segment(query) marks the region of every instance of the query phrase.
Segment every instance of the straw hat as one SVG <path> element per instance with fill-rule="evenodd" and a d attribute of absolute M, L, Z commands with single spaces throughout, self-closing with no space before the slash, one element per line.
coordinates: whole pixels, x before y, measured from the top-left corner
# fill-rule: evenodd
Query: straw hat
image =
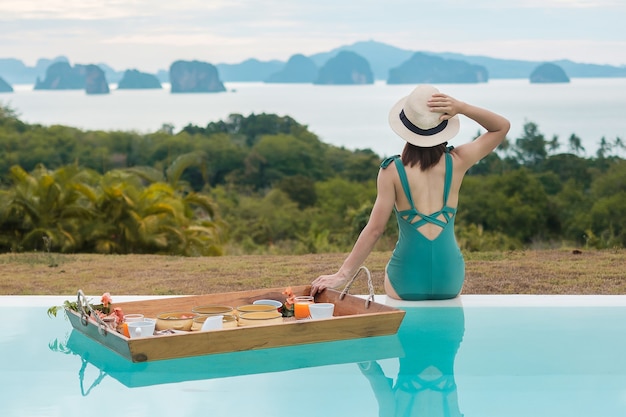
<path fill-rule="evenodd" d="M 392 108 L 389 114 L 389 122 L 391 127 L 395 133 L 408 142 L 416 146 L 423 147 L 432 147 L 448 141 L 458 133 L 460 124 L 458 114 L 448 120 L 441 122 L 439 119 L 442 113 L 431 112 L 427 106 L 427 102 L 434 93 L 440 93 L 438 89 L 430 85 L 419 85 L 407 96 L 398 101 Z"/>

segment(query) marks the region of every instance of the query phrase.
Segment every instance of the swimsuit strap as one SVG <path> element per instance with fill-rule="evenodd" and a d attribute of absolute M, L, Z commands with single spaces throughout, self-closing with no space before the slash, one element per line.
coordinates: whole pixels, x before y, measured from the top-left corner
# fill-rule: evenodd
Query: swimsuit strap
<path fill-rule="evenodd" d="M 444 206 L 447 206 L 447 202 L 452 181 L 453 170 L 452 167 L 453 162 L 452 161 L 452 157 L 447 150 L 445 154 L 446 162 L 445 180 L 444 187 Z"/>
<path fill-rule="evenodd" d="M 400 155 L 395 155 L 391 157 L 388 157 L 381 162 L 380 167 L 380 168 L 384 169 L 388 167 L 392 161 L 393 162 L 395 158 L 400 158 Z"/>
<path fill-rule="evenodd" d="M 411 208 L 415 209 L 411 194 L 409 185 L 408 180 L 404 166 L 400 158 L 393 159 L 394 160 L 401 182 L 402 186 Z"/>

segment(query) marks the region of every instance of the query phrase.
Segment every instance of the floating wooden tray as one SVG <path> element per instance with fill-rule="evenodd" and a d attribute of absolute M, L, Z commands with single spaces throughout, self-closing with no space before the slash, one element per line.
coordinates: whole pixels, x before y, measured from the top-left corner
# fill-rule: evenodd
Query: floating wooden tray
<path fill-rule="evenodd" d="M 104 328 L 92 320 L 82 320 L 80 313 L 69 309 L 65 310 L 72 325 L 76 330 L 133 362 L 141 362 L 180 358 L 220 353 L 245 351 L 295 345 L 388 335 L 397 333 L 405 314 L 403 310 L 373 302 L 368 303 L 362 298 L 346 294 L 342 300 L 338 291 L 328 289 L 315 297 L 315 302 L 330 302 L 335 304 L 334 317 L 326 319 L 312 320 L 302 320 L 286 319 L 280 324 L 261 326 L 248 326 L 205 332 L 189 332 L 130 339 L 120 333 Z M 126 313 L 142 313 L 146 317 L 156 318 L 157 314 L 173 311 L 191 311 L 194 306 L 213 304 L 236 306 L 250 304 L 255 300 L 262 299 L 283 300 L 282 288 L 268 289 L 194 296 L 175 297 L 120 303 L 115 303 L 113 307 L 120 307 Z M 311 286 L 299 286 L 291 288 L 296 295 L 308 295 Z"/>

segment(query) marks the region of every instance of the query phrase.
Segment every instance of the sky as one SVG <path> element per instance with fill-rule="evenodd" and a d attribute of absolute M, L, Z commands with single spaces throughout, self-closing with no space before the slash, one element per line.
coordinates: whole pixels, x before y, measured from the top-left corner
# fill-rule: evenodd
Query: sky
<path fill-rule="evenodd" d="M 357 42 L 373 40 L 411 51 L 434 52 L 449 52 L 498 58 L 543 61 L 566 59 L 583 63 L 626 65 L 626 0 L 618 0 L 328 0 L 0 0 L 0 58 L 18 58 L 31 67 L 41 58 L 67 57 L 72 64 L 106 63 L 119 71 L 132 68 L 150 72 L 168 68 L 173 61 L 195 59 L 212 63 L 238 63 L 250 58 L 286 61 L 295 53 L 310 55 Z"/>

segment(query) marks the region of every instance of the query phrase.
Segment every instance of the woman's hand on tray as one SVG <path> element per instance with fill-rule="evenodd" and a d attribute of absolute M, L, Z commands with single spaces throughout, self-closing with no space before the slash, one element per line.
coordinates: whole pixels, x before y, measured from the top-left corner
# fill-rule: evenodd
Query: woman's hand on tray
<path fill-rule="evenodd" d="M 311 296 L 321 292 L 327 288 L 335 288 L 344 284 L 348 281 L 348 277 L 340 272 L 336 272 L 338 273 L 327 275 L 322 275 L 315 279 L 311 284 Z"/>

